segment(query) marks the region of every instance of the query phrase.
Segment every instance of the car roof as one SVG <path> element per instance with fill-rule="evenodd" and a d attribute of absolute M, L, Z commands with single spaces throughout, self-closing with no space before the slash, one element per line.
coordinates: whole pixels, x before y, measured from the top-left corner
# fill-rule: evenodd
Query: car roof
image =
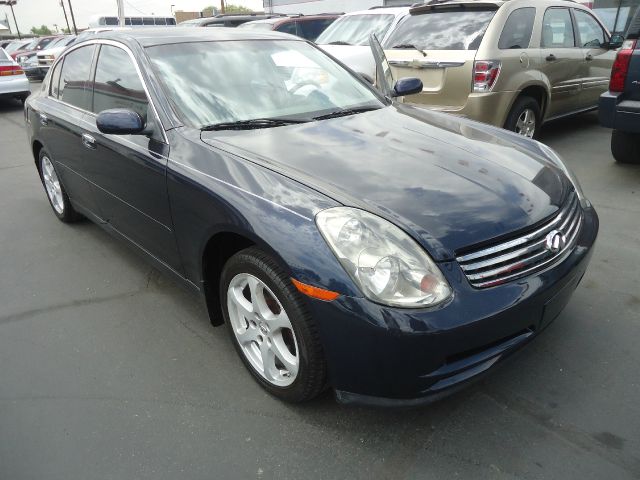
<path fill-rule="evenodd" d="M 278 32 L 266 30 L 225 28 L 213 29 L 182 27 L 151 27 L 143 29 L 133 29 L 125 31 L 110 31 L 98 33 L 91 39 L 108 39 L 135 42 L 144 47 L 149 47 L 159 45 L 205 41 L 259 40 L 270 39 L 286 39 L 303 41 L 303 39 Z"/>
<path fill-rule="evenodd" d="M 338 18 L 344 14 L 338 13 L 322 13 L 324 14 L 306 15 L 298 14 L 294 14 L 272 18 L 255 20 L 247 23 L 252 24 L 267 24 L 284 23 L 288 21 L 293 21 L 323 19 L 327 19 Z"/>

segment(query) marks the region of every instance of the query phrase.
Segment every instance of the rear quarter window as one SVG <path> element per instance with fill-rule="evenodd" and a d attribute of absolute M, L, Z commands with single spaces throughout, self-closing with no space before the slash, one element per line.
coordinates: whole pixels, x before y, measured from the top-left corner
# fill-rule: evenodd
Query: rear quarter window
<path fill-rule="evenodd" d="M 536 11 L 534 7 L 515 9 L 509 16 L 505 24 L 500 37 L 498 45 L 499 49 L 525 49 L 529 47 L 535 19 Z"/>

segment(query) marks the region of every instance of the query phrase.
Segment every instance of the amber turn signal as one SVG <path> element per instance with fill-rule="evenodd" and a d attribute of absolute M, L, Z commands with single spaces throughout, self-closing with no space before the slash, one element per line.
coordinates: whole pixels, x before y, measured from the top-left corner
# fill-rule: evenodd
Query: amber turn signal
<path fill-rule="evenodd" d="M 298 281 L 292 278 L 292 282 L 299 291 L 308 296 L 325 301 L 332 301 L 341 295 L 339 293 L 308 285 L 304 283 Z"/>

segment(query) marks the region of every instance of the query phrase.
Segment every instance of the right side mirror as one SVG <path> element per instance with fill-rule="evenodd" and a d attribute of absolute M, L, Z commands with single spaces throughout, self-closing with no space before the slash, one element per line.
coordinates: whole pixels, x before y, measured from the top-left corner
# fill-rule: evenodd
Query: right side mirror
<path fill-rule="evenodd" d="M 617 49 L 621 47 L 623 44 L 624 40 L 624 36 L 620 34 L 615 34 L 610 37 L 609 43 L 608 41 L 607 44 L 607 48 L 611 50 Z"/>

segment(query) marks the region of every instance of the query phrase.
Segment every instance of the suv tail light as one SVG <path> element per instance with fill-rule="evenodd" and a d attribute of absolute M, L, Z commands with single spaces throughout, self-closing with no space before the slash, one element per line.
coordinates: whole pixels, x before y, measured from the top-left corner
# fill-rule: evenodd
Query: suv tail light
<path fill-rule="evenodd" d="M 618 52 L 615 60 L 613 64 L 609 86 L 609 91 L 614 92 L 623 92 L 631 59 L 636 45 L 636 40 L 626 40 L 623 44 L 621 48 Z"/>
<path fill-rule="evenodd" d="M 490 60 L 492 61 L 474 61 L 473 80 L 473 92 L 487 92 L 491 90 L 499 75 L 501 68 L 501 61 Z"/>
<path fill-rule="evenodd" d="M 22 75 L 24 72 L 22 68 L 18 66 L 14 65 L 11 65 L 7 66 L 0 66 L 0 76 Z"/>

